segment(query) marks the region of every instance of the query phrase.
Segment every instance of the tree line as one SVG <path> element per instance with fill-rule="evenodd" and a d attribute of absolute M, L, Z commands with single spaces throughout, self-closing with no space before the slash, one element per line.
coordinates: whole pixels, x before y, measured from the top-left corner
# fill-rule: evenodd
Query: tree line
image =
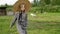
<path fill-rule="evenodd" d="M 51 5 L 60 5 L 60 0 L 34 0 L 32 4 L 34 4 L 31 6 L 35 7 L 36 6 L 40 6 Z"/>
<path fill-rule="evenodd" d="M 31 7 L 30 12 L 35 12 L 33 13 L 39 12 L 37 13 L 49 12 L 60 12 L 60 0 L 34 0 L 32 4 L 31 2 L 32 8 Z M 12 10 L 13 6 L 14 5 L 10 5 L 6 4 L 4 5 L 3 6 L 7 7 L 7 11 L 8 11 Z M 1 8 L 2 5 L 0 6 Z"/>

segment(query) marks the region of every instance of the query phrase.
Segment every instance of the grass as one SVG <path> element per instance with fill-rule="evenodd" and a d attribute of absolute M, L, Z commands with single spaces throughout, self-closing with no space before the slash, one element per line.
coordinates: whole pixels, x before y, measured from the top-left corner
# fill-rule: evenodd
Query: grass
<path fill-rule="evenodd" d="M 29 15 L 28 16 L 28 21 L 27 30 L 28 34 L 60 34 L 60 13 L 47 13 L 45 14 L 37 14 L 37 16 L 33 17 Z M 13 17 L 14 16 L 0 16 L 0 34 L 18 34 L 16 27 L 16 25 L 14 25 L 14 26 L 11 30 L 9 27 L 11 21 Z"/>
<path fill-rule="evenodd" d="M 37 16 L 35 17 L 31 17 L 29 14 L 29 20 L 32 20 L 35 21 L 33 20 L 37 21 L 42 22 L 40 21 L 47 22 L 60 22 L 60 13 L 46 13 L 42 14 L 37 14 Z"/>

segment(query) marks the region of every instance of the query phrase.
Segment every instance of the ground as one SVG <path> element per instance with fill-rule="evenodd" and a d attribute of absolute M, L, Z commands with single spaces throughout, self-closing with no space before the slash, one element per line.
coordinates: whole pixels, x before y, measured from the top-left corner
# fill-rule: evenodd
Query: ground
<path fill-rule="evenodd" d="M 44 14 L 37 14 L 37 16 L 33 17 L 28 14 L 28 19 L 27 32 L 29 34 L 60 34 L 60 13 L 48 13 Z M 9 28 L 10 23 L 13 18 L 13 16 L 0 16 L 0 34 L 18 34 L 16 27 L 16 23 L 12 29 Z"/>

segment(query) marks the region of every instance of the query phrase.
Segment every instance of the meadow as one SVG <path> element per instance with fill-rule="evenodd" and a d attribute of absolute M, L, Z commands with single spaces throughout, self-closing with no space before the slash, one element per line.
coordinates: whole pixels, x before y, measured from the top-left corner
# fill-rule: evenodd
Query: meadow
<path fill-rule="evenodd" d="M 28 34 L 60 34 L 60 13 L 48 13 L 38 14 L 37 13 L 35 17 L 31 16 L 29 12 L 28 16 L 28 20 L 27 31 Z M 13 16 L 0 16 L 0 34 L 18 34 L 16 27 L 16 25 L 15 23 L 14 27 L 10 29 L 10 27 L 9 29 L 10 23 L 13 18 Z"/>

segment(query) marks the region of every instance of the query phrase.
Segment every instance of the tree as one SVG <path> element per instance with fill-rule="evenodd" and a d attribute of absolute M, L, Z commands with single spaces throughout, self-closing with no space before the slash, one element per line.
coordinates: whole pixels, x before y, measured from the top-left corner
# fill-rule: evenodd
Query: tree
<path fill-rule="evenodd" d="M 5 6 L 8 7 L 8 4 L 6 2 Z"/>
<path fill-rule="evenodd" d="M 36 0 L 34 0 L 33 5 L 36 6 L 37 6 L 37 4 Z"/>
<path fill-rule="evenodd" d="M 45 0 L 45 2 L 48 6 L 50 4 L 50 0 Z"/>
<path fill-rule="evenodd" d="M 51 1 L 51 5 L 60 5 L 60 0 L 49 0 Z"/>
<path fill-rule="evenodd" d="M 35 6 L 39 6 L 39 0 L 34 0 L 33 3 L 34 8 Z"/>
<path fill-rule="evenodd" d="M 45 0 L 40 0 L 40 6 L 45 6 Z"/>

